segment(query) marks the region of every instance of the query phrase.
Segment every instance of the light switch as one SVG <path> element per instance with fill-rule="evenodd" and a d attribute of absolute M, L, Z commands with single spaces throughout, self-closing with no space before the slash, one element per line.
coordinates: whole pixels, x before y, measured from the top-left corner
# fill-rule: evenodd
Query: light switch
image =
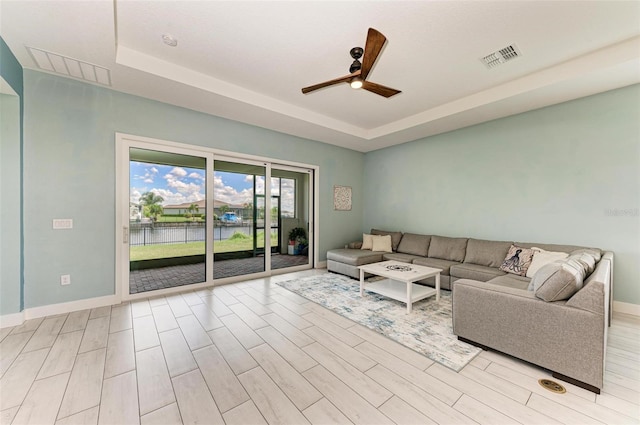
<path fill-rule="evenodd" d="M 53 229 L 72 229 L 73 227 L 73 220 L 71 219 L 53 219 Z"/>

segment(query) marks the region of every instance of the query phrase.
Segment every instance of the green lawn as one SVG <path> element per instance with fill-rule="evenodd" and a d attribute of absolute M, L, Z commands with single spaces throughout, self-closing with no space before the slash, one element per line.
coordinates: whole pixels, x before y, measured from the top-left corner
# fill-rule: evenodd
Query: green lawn
<path fill-rule="evenodd" d="M 177 257 L 195 255 L 201 255 L 205 253 L 205 242 L 188 242 L 190 243 L 168 244 L 159 244 L 143 246 L 134 246 L 130 247 L 130 261 L 138 261 L 152 259 Z M 252 237 L 244 239 L 230 239 L 219 241 L 214 241 L 214 253 L 221 253 L 228 252 L 252 250 L 253 246 Z M 258 232 L 258 246 L 263 248 L 264 244 L 263 232 Z M 277 246 L 277 235 L 272 235 L 271 242 L 271 246 Z"/>

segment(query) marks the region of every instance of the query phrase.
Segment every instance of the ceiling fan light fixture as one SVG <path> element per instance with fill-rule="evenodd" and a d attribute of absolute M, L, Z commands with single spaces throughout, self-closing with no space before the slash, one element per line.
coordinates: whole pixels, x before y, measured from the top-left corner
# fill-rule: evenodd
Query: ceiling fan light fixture
<path fill-rule="evenodd" d="M 178 40 L 171 35 L 169 34 L 162 34 L 162 39 L 165 44 L 171 47 L 176 47 L 178 43 Z"/>
<path fill-rule="evenodd" d="M 351 88 L 355 89 L 359 89 L 362 88 L 363 84 L 363 80 L 359 77 L 355 77 L 351 80 L 350 84 Z"/>

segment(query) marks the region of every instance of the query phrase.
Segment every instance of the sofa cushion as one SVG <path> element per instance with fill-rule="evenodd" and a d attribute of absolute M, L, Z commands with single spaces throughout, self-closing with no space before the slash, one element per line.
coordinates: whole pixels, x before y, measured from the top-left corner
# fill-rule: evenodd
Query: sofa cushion
<path fill-rule="evenodd" d="M 506 274 L 502 276 L 496 277 L 486 282 L 495 285 L 523 290 L 527 290 L 529 283 L 530 279 L 525 277 L 512 274 Z"/>
<path fill-rule="evenodd" d="M 397 249 L 402 237 L 402 233 L 397 231 L 388 231 L 376 229 L 372 229 L 371 232 L 372 235 L 389 235 L 391 236 L 392 244 L 392 249 L 394 252 L 398 250 Z"/>
<path fill-rule="evenodd" d="M 569 257 L 565 260 L 559 261 L 545 265 L 534 275 L 531 281 L 535 295 L 539 298 L 549 302 L 554 301 L 565 300 L 569 298 L 574 294 L 582 287 L 585 274 L 585 270 L 584 265 L 574 258 Z"/>
<path fill-rule="evenodd" d="M 527 270 L 526 276 L 530 278 L 542 267 L 547 264 L 551 263 L 558 260 L 562 260 L 568 257 L 568 254 L 564 252 L 559 252 L 547 251 L 542 249 L 538 247 L 533 247 L 534 253 L 531 264 Z"/>
<path fill-rule="evenodd" d="M 484 266 L 497 268 L 501 266 L 512 243 L 513 242 L 493 241 L 473 239 L 469 239 L 467 244 L 464 262 Z"/>
<path fill-rule="evenodd" d="M 424 257 L 428 257 L 428 252 L 431 236 L 408 233 L 404 233 L 400 242 L 397 249 L 397 252 L 407 254 L 415 255 Z"/>
<path fill-rule="evenodd" d="M 454 238 L 438 236 L 433 235 L 431 239 L 429 247 L 428 256 L 434 258 L 452 261 L 461 262 L 464 260 L 468 238 Z"/>
<path fill-rule="evenodd" d="M 327 252 L 327 259 L 354 266 L 358 266 L 382 261 L 383 252 L 375 252 L 367 250 L 349 249 L 334 249 Z"/>
<path fill-rule="evenodd" d="M 496 277 L 505 275 L 506 273 L 494 267 L 489 267 L 476 264 L 466 263 L 452 265 L 450 268 L 450 276 L 458 278 L 477 280 L 485 282 L 490 280 Z"/>
<path fill-rule="evenodd" d="M 461 264 L 458 262 L 428 257 L 421 257 L 414 260 L 413 264 L 442 269 L 441 275 L 445 275 L 450 276 L 450 267 L 454 265 Z"/>
<path fill-rule="evenodd" d="M 499 268 L 500 270 L 517 275 L 524 276 L 531 263 L 534 252 L 532 249 L 525 248 L 512 244 L 502 264 Z"/>
<path fill-rule="evenodd" d="M 412 263 L 415 259 L 425 258 L 423 257 L 409 254 L 399 253 L 386 253 L 382 256 L 384 261 L 390 260 L 397 261 L 408 263 Z"/>
<path fill-rule="evenodd" d="M 572 251 L 569 255 L 583 254 L 581 253 L 584 253 L 590 255 L 593 257 L 596 263 L 600 261 L 601 257 L 602 257 L 601 252 L 599 249 L 591 248 L 583 248 Z"/>
<path fill-rule="evenodd" d="M 537 243 L 521 242 L 517 242 L 514 244 L 522 247 L 529 248 L 537 247 L 547 251 L 566 252 L 571 254 L 574 251 L 584 249 L 590 249 L 601 253 L 601 250 L 597 248 L 591 248 L 580 246 L 569 245 L 551 244 Z"/>
<path fill-rule="evenodd" d="M 385 235 L 383 236 L 379 235 L 373 235 L 372 251 L 388 252 L 392 252 L 391 235 Z"/>
<path fill-rule="evenodd" d="M 372 250 L 373 242 L 373 235 L 369 234 L 363 234 L 363 241 L 361 246 L 360 249 L 365 250 Z"/>

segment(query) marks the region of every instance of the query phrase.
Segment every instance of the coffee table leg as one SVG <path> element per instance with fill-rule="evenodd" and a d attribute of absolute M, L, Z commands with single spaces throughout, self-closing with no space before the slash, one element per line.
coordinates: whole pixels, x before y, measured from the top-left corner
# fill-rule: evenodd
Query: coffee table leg
<path fill-rule="evenodd" d="M 363 296 L 364 288 L 364 270 L 360 269 L 360 294 L 361 298 Z"/>
<path fill-rule="evenodd" d="M 440 273 L 439 273 L 435 275 L 436 289 L 436 301 L 439 301 L 440 297 Z"/>
<path fill-rule="evenodd" d="M 407 282 L 407 314 L 410 314 L 412 311 L 412 282 Z"/>

